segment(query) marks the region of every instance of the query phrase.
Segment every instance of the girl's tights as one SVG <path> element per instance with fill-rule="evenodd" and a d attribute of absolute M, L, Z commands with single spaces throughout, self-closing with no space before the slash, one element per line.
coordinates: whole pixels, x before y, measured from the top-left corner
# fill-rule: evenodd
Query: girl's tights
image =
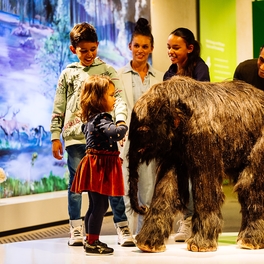
<path fill-rule="evenodd" d="M 93 244 L 95 240 L 99 240 L 99 235 L 101 231 L 102 224 L 104 216 L 108 208 L 108 196 L 96 192 L 88 191 L 89 201 L 89 207 L 84 219 L 85 224 L 86 238 L 89 244 Z"/>

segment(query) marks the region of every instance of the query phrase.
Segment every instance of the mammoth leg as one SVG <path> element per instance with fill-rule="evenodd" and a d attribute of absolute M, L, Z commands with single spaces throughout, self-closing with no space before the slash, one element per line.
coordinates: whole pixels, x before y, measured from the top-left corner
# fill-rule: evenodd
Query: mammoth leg
<path fill-rule="evenodd" d="M 216 251 L 219 233 L 221 233 L 223 220 L 222 221 L 221 207 L 223 204 L 225 198 L 222 187 L 223 173 L 223 165 L 218 147 L 208 143 L 201 146 L 199 151 L 193 150 L 194 155 L 196 155 L 191 163 L 190 175 L 191 175 L 192 186 L 194 206 L 194 213 L 192 219 L 192 235 L 187 241 L 187 248 L 189 251 L 200 252 Z"/>
<path fill-rule="evenodd" d="M 255 145 L 250 154 L 249 159 L 249 164 L 242 172 L 234 189 L 238 194 L 238 199 L 241 205 L 242 221 L 240 231 L 238 236 L 237 243 L 241 248 L 252 249 L 259 249 L 264 248 L 264 162 L 263 164 L 264 156 L 264 137 L 262 137 Z"/>
<path fill-rule="evenodd" d="M 201 180 L 200 185 L 208 184 L 205 191 L 204 188 L 199 189 L 200 193 L 194 192 L 194 214 L 192 218 L 192 235 L 187 241 L 187 248 L 189 251 L 200 252 L 208 252 L 217 250 L 217 244 L 219 233 L 223 232 L 222 231 L 222 223 L 223 223 L 221 211 L 221 206 L 224 201 L 224 194 L 221 187 L 220 183 L 215 186 L 209 185 L 208 181 L 202 182 Z M 193 184 L 194 188 L 197 188 L 195 183 Z"/>
<path fill-rule="evenodd" d="M 150 252 L 160 252 L 165 251 L 165 239 L 167 239 L 171 233 L 173 225 L 173 222 L 177 212 L 182 209 L 182 205 L 180 201 L 178 190 L 178 186 L 176 176 L 174 169 L 172 169 L 163 174 L 159 181 L 159 171 L 157 179 L 158 178 L 156 185 L 154 193 L 150 207 L 145 216 L 144 219 L 143 225 L 139 233 L 136 237 L 136 241 L 137 247 L 143 251 Z"/>

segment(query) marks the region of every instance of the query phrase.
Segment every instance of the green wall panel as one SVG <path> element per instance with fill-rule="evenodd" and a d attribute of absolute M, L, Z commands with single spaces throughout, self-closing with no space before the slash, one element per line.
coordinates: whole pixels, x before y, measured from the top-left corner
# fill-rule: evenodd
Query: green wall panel
<path fill-rule="evenodd" d="M 253 52 L 254 58 L 257 58 L 259 55 L 260 48 L 263 44 L 264 46 L 264 1 L 254 1 L 253 3 L 252 1 L 252 5 L 253 29 Z"/>
<path fill-rule="evenodd" d="M 234 78 L 233 75 L 236 65 L 236 0 L 219 0 L 215 1 L 209 0 L 199 0 L 200 20 L 200 27 L 199 29 L 200 33 L 201 55 L 209 67 L 210 73 L 211 81 L 220 81 Z"/>

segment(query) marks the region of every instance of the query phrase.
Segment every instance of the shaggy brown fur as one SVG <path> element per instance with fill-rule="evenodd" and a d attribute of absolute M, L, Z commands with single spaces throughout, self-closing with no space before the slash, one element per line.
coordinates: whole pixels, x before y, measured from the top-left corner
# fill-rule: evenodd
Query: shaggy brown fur
<path fill-rule="evenodd" d="M 146 212 L 143 226 L 136 238 L 138 247 L 145 251 L 156 252 L 165 250 L 165 241 L 171 233 L 175 216 L 184 209 L 189 200 L 188 180 L 191 179 L 194 204 L 194 214 L 192 220 L 192 236 L 187 242 L 187 249 L 193 251 L 215 251 L 217 247 L 218 236 L 222 229 L 222 221 L 221 207 L 225 199 L 222 187 L 223 178 L 229 177 L 233 180 L 241 207 L 242 217 L 242 222 L 237 241 L 242 248 L 258 249 L 264 247 L 264 99 L 264 93 L 248 84 L 242 82 L 234 81 L 217 83 L 199 82 L 186 77 L 173 77 L 172 79 L 153 86 L 136 103 L 133 110 L 129 132 L 130 148 L 128 153 L 129 165 L 129 178 L 130 188 L 129 192 L 132 208 L 138 213 L 145 214 L 145 209 L 139 206 L 137 198 L 138 167 L 140 163 L 154 159 L 158 162 L 156 187 L 150 208 Z"/>

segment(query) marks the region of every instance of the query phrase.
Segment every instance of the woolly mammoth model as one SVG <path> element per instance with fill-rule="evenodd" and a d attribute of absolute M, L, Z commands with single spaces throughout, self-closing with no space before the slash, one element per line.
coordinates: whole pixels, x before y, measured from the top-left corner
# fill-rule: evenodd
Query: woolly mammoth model
<path fill-rule="evenodd" d="M 189 200 L 188 184 L 189 178 L 192 184 L 192 191 L 194 202 L 194 214 L 192 218 L 192 236 L 187 242 L 187 248 L 191 251 L 215 251 L 217 247 L 218 237 L 222 230 L 222 224 L 223 220 L 221 210 L 225 197 L 222 188 L 223 178 L 231 177 L 241 205 L 242 221 L 240 230 L 237 240 L 238 245 L 243 248 L 256 249 L 264 248 L 264 92 L 242 82 L 234 81 L 217 83 L 199 82 L 187 77 L 174 77 L 169 80 L 153 86 L 138 100 L 133 109 L 129 132 L 130 147 L 128 152 L 129 166 L 129 181 L 130 187 L 129 194 L 132 208 L 138 213 L 145 214 L 143 227 L 136 237 L 138 249 L 149 252 L 159 252 L 165 250 L 165 241 L 171 233 L 175 216 L 185 208 Z M 154 159 L 158 162 L 156 184 L 152 202 L 148 210 L 139 206 L 137 197 L 138 165 L 144 161 L 148 162 Z"/>

